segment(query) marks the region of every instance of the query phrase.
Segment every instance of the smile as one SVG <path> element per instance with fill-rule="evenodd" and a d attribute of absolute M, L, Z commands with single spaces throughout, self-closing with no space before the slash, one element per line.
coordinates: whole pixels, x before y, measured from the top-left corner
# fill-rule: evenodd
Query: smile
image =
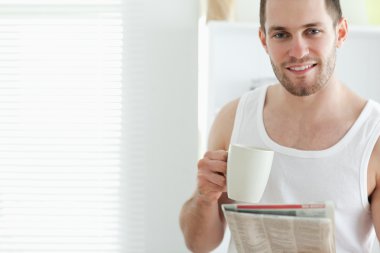
<path fill-rule="evenodd" d="M 288 67 L 287 69 L 294 72 L 305 72 L 310 69 L 311 69 L 317 65 L 318 64 L 312 64 L 308 65 L 300 66 Z"/>

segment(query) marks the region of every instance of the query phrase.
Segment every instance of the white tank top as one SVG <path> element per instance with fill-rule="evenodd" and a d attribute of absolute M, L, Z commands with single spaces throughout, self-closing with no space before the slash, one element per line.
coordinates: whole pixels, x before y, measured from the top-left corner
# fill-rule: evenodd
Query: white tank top
<path fill-rule="evenodd" d="M 266 132 L 263 121 L 263 109 L 268 85 L 247 93 L 241 97 L 237 111 L 231 141 L 233 143 L 271 149 L 275 151 L 271 174 L 266 189 L 260 203 L 295 203 L 325 201 L 333 201 L 335 205 L 336 239 L 336 248 L 338 253 L 353 253 L 370 252 L 375 238 L 367 194 L 367 168 L 373 148 L 380 135 L 380 105 L 370 99 L 354 124 L 344 137 L 332 147 L 319 151 L 311 151 L 299 150 L 282 146 L 272 140 Z M 237 252 L 232 242 L 228 252 Z"/>

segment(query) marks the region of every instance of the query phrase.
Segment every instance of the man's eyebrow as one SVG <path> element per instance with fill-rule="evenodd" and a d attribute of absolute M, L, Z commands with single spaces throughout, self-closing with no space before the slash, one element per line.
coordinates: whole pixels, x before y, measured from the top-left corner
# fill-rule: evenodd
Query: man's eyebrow
<path fill-rule="evenodd" d="M 310 23 L 303 26 L 302 27 L 306 28 L 315 27 L 319 27 L 324 25 L 320 22 L 313 22 L 315 23 Z"/>
<path fill-rule="evenodd" d="M 268 31 L 269 33 L 275 31 L 284 31 L 288 29 L 286 27 L 278 26 L 272 26 L 270 27 L 269 27 Z"/>
<path fill-rule="evenodd" d="M 272 26 L 270 27 L 269 27 L 268 31 L 269 33 L 275 31 L 287 31 L 288 29 L 288 28 L 281 26 Z M 301 26 L 301 28 L 303 28 L 318 27 L 322 26 L 322 23 L 318 22 L 312 22 L 314 23 L 309 23 Z"/>

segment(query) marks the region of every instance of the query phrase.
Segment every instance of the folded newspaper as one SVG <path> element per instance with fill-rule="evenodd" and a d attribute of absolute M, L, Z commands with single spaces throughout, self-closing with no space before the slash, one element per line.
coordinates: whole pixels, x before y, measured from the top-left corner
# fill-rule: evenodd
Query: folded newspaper
<path fill-rule="evenodd" d="M 241 204 L 226 204 L 222 206 L 224 214 L 237 250 L 240 253 L 270 253 L 274 252 L 289 253 L 298 253 L 302 252 L 309 253 L 335 253 L 335 235 L 334 208 L 332 203 L 327 202 L 325 203 L 278 205 L 263 205 Z"/>

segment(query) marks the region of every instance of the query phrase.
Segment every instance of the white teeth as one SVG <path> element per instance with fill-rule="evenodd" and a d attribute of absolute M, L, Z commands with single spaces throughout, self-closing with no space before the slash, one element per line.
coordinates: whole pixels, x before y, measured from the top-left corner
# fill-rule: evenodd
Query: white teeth
<path fill-rule="evenodd" d="M 291 70 L 296 71 L 302 71 L 310 68 L 314 65 L 306 65 L 308 66 L 296 67 L 290 68 Z"/>

